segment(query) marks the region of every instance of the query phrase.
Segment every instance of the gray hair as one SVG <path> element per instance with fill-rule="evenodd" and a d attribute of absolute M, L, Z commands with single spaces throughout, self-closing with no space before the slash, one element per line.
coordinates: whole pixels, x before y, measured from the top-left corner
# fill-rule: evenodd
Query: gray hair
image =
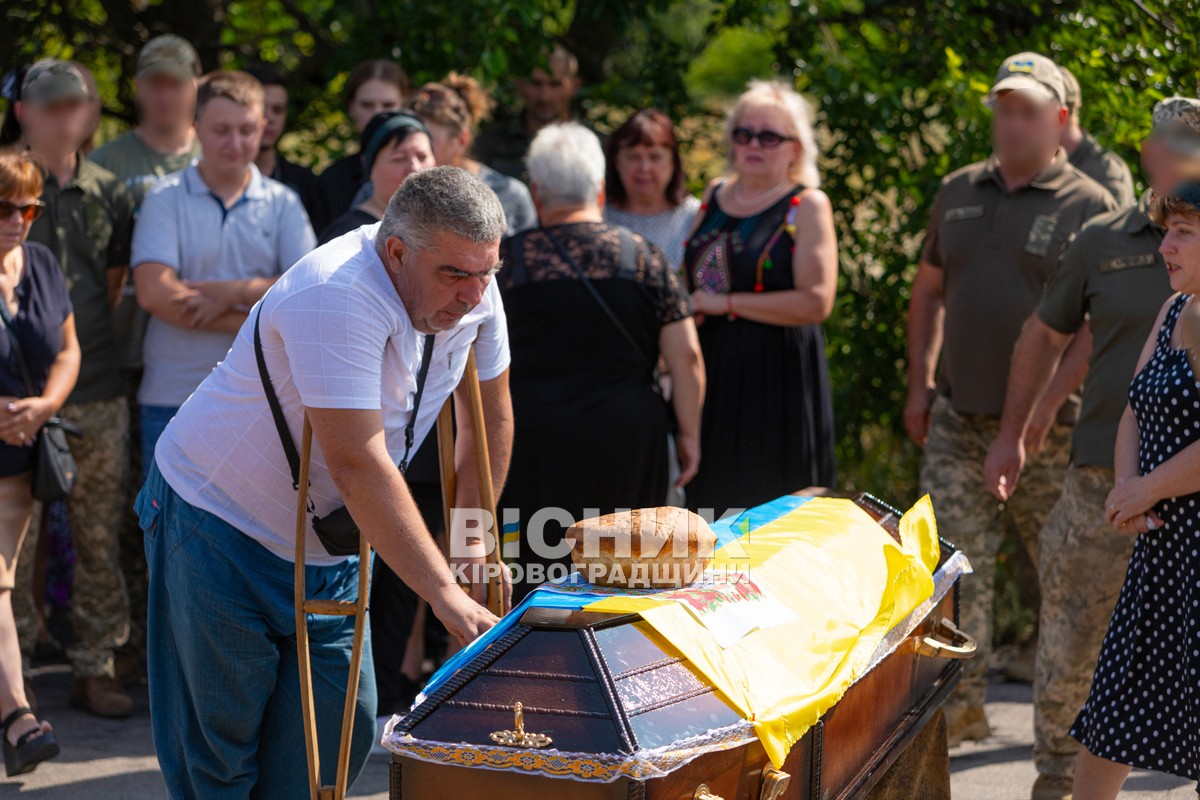
<path fill-rule="evenodd" d="M 536 191 L 538 202 L 546 208 L 587 205 L 595 202 L 604 183 L 605 159 L 600 143 L 596 135 L 578 123 L 570 122 L 545 126 L 533 140 L 526 160 L 531 184 Z"/>
<path fill-rule="evenodd" d="M 389 202 L 376 237 L 376 249 L 383 254 L 388 238 L 397 237 L 416 250 L 428 250 L 436 231 L 444 231 L 461 238 L 478 243 L 498 241 L 506 231 L 506 218 L 498 197 L 483 181 L 463 169 L 452 167 L 436 167 L 411 174 L 399 187 Z"/>

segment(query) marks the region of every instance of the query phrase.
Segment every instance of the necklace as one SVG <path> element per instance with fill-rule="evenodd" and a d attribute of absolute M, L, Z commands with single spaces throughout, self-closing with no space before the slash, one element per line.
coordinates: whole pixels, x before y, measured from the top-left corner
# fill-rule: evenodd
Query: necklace
<path fill-rule="evenodd" d="M 750 207 L 759 202 L 764 198 L 772 194 L 789 182 L 790 178 L 784 178 L 783 180 L 763 191 L 756 194 L 750 199 L 745 198 L 741 190 L 742 184 L 740 181 L 735 184 L 733 193 L 737 201 L 742 205 L 746 207 Z"/>

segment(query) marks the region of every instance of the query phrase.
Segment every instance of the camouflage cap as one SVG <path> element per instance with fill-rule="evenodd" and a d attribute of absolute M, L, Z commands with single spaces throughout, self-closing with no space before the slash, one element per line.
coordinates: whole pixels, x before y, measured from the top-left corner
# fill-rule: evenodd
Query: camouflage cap
<path fill-rule="evenodd" d="M 1064 103 L 1072 113 L 1076 112 L 1079 106 L 1081 98 L 1081 88 L 1077 79 L 1071 71 L 1064 67 L 1059 66 L 1064 86 Z"/>
<path fill-rule="evenodd" d="M 1179 153 L 1191 157 L 1200 156 L 1200 100 L 1186 97 L 1174 96 L 1160 101 L 1155 105 L 1152 113 L 1153 125 L 1149 138 L 1162 140 Z"/>
<path fill-rule="evenodd" d="M 21 94 L 22 101 L 34 105 L 44 105 L 61 100 L 88 100 L 89 93 L 83 77 L 79 70 L 67 61 L 56 59 L 42 59 L 32 65 L 27 72 L 22 83 Z"/>
<path fill-rule="evenodd" d="M 991 108 L 1000 93 L 1011 91 L 1024 91 L 1047 100 L 1054 99 L 1061 103 L 1066 103 L 1066 92 L 1061 71 L 1056 64 L 1044 56 L 1029 52 L 1023 52 L 1005 59 L 997 73 L 994 83 L 984 102 Z"/>
<path fill-rule="evenodd" d="M 182 79 L 199 77 L 201 71 L 197 52 L 189 42 L 178 36 L 166 34 L 152 39 L 145 44 L 139 54 L 137 66 L 137 76 L 141 77 L 151 74 L 167 74 Z"/>

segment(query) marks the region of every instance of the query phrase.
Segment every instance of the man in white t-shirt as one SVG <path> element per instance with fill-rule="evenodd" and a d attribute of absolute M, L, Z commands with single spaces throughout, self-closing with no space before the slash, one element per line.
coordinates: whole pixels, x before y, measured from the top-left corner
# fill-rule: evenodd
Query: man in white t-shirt
<path fill-rule="evenodd" d="M 379 556 L 422 597 L 460 643 L 471 641 L 497 620 L 461 589 L 423 522 L 397 464 L 416 451 L 464 373 L 469 348 L 474 341 L 497 491 L 506 476 L 512 435 L 507 329 L 494 276 L 505 218 L 497 198 L 485 184 L 461 169 L 437 168 L 413 175 L 394 195 L 380 224 L 350 232 L 304 257 L 276 282 L 243 324 L 228 355 L 182 406 L 157 443 L 152 469 L 135 506 L 145 533 L 149 569 L 149 666 L 152 718 L 157 754 L 171 797 L 302 797 L 308 794 L 292 600 L 296 489 L 260 374 L 255 342 L 257 326 L 264 368 L 293 443 L 299 447 L 305 410 L 315 432 L 309 485 L 313 516 L 324 518 L 343 504 Z M 353 618 L 311 615 L 308 623 L 320 750 L 336 752 L 352 642 Z M 310 516 L 306 544 L 309 597 L 352 600 L 357 596 L 357 557 L 331 556 L 313 530 Z M 374 731 L 375 692 L 369 633 L 362 662 L 350 775 L 356 777 L 369 753 Z M 460 413 L 458 507 L 478 507 L 471 430 Z M 322 784 L 332 784 L 336 760 L 322 760 Z M 413 415 L 422 363 L 428 365 L 415 420 Z"/>

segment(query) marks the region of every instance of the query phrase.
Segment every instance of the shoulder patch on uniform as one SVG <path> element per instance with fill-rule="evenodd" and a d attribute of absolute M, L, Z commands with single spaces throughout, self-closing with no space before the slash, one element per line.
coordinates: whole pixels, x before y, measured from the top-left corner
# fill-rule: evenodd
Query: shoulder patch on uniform
<path fill-rule="evenodd" d="M 1100 272 L 1107 273 L 1130 268 L 1152 266 L 1156 264 L 1156 254 L 1152 252 L 1140 254 L 1121 256 L 1100 261 L 1099 266 Z"/>
<path fill-rule="evenodd" d="M 949 209 L 944 213 L 944 222 L 951 222 L 984 217 L 985 210 L 983 205 L 976 205 L 974 206 L 966 206 Z"/>

